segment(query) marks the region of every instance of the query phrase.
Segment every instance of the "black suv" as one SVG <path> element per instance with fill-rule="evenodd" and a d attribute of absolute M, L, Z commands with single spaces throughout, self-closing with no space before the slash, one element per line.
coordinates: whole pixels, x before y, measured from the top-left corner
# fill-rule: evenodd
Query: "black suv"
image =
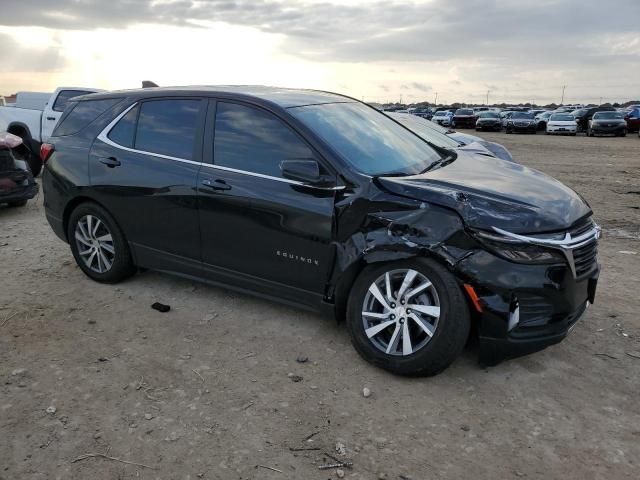
<path fill-rule="evenodd" d="M 596 254 L 599 230 L 591 219 L 591 209 L 576 192 L 540 172 L 500 159 L 445 150 L 428 143 L 392 119 L 359 101 L 332 93 L 259 87 L 197 87 L 147 89 L 96 94 L 73 99 L 45 149 L 43 183 L 47 219 L 58 236 L 69 244 L 80 269 L 94 281 L 120 282 L 142 267 L 178 274 L 331 314 L 345 320 L 355 348 L 366 360 L 398 374 L 433 375 L 447 367 L 463 349 L 473 323 L 480 337 L 482 362 L 498 361 L 503 355 L 532 351 L 562 340 L 593 299 L 599 270 Z"/>
<path fill-rule="evenodd" d="M 580 109 L 573 112 L 572 113 L 576 121 L 578 131 L 588 132 L 587 131 L 589 127 L 589 123 L 593 118 L 594 114 L 598 112 L 611 111 L 617 111 L 612 107 L 601 106 L 597 107 L 593 107 Z"/>

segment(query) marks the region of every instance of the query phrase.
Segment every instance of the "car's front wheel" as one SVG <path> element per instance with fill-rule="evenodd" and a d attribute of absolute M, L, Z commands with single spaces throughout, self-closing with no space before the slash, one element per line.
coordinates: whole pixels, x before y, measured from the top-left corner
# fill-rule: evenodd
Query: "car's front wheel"
<path fill-rule="evenodd" d="M 449 366 L 463 349 L 469 334 L 470 317 L 466 301 L 456 280 L 444 267 L 429 259 L 415 259 L 367 266 L 357 279 L 351 291 L 347 311 L 347 324 L 353 345 L 360 355 L 369 362 L 396 374 L 411 376 L 429 376 L 437 374 Z"/>
<path fill-rule="evenodd" d="M 93 280 L 104 283 L 116 283 L 134 274 L 136 269 L 132 261 L 130 250 L 123 234 L 112 216 L 102 207 L 94 203 L 82 203 L 72 213 L 68 222 L 67 237 L 75 260 L 83 272 Z"/>

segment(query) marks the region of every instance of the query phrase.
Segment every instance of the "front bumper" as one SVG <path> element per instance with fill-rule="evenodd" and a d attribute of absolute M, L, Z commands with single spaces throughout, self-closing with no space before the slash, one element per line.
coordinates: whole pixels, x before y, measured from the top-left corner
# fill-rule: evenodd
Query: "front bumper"
<path fill-rule="evenodd" d="M 556 126 L 548 125 L 547 123 L 546 131 L 547 133 L 552 134 L 574 134 L 578 131 L 576 126 Z"/>
<path fill-rule="evenodd" d="M 501 129 L 501 123 L 499 122 L 480 122 L 476 123 L 476 128 L 482 130 L 492 130 Z"/>
<path fill-rule="evenodd" d="M 526 265 L 509 262 L 484 251 L 479 251 L 460 262 L 456 269 L 460 279 L 474 288 L 482 311 L 476 312 L 480 347 L 480 362 L 491 365 L 504 359 L 534 352 L 561 341 L 571 330 L 584 313 L 588 304 L 594 302 L 600 267 L 597 260 L 585 271 L 575 278 L 568 265 Z"/>
<path fill-rule="evenodd" d="M 535 133 L 537 131 L 536 124 L 522 125 L 512 124 L 514 125 L 507 125 L 506 128 L 507 131 L 526 133 L 531 133 L 531 132 Z"/>
<path fill-rule="evenodd" d="M 446 119 L 434 119 L 436 120 L 432 120 L 436 123 L 442 126 L 449 126 L 450 124 L 450 120 Z"/>
<path fill-rule="evenodd" d="M 620 135 L 626 131 L 626 125 L 617 125 L 609 127 L 609 126 L 596 125 L 592 125 L 591 130 L 592 134 L 607 135 Z"/>
<path fill-rule="evenodd" d="M 475 120 L 476 119 L 463 117 L 464 118 L 459 118 L 453 117 L 453 122 L 457 128 L 474 128 L 475 126 Z"/>

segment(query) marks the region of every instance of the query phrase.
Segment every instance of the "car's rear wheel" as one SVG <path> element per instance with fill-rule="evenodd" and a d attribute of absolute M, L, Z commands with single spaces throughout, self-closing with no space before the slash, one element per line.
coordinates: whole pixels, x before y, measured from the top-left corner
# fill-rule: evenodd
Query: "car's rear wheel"
<path fill-rule="evenodd" d="M 454 277 L 442 266 L 430 259 L 415 259 L 368 266 L 357 279 L 351 291 L 347 309 L 347 325 L 354 347 L 362 357 L 373 364 L 396 374 L 411 376 L 428 376 L 437 374 L 450 365 L 463 349 L 469 333 L 470 321 L 468 308 L 461 290 Z"/>
<path fill-rule="evenodd" d="M 72 213 L 68 222 L 67 237 L 75 260 L 83 272 L 93 280 L 104 283 L 116 283 L 134 274 L 135 270 L 128 245 L 124 236 L 114 219 L 105 209 L 95 203 L 82 203 Z"/>

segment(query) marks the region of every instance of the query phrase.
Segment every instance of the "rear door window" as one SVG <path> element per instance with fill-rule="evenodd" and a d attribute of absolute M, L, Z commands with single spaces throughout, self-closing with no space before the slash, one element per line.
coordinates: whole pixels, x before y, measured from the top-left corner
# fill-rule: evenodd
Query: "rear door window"
<path fill-rule="evenodd" d="M 314 158 L 313 151 L 286 124 L 273 115 L 260 109 L 243 105 L 222 102 L 218 102 L 216 112 L 214 148 L 214 164 L 244 171 L 277 177 L 281 177 L 280 163 L 285 160 Z"/>
<path fill-rule="evenodd" d="M 194 156 L 194 145 L 199 122 L 199 118 L 203 102 L 199 99 L 170 99 L 166 100 L 153 100 L 144 102 L 140 106 L 134 144 L 134 148 L 142 151 L 165 155 L 182 159 L 192 160 Z"/>
<path fill-rule="evenodd" d="M 115 99 L 93 100 L 89 101 L 75 102 L 75 104 L 58 125 L 52 135 L 55 136 L 62 136 L 75 134 L 98 118 L 103 113 L 114 106 L 122 100 L 120 97 Z"/>
<path fill-rule="evenodd" d="M 71 90 L 63 90 L 59 92 L 52 108 L 55 111 L 59 112 L 63 112 L 67 105 L 70 100 L 75 97 L 88 94 L 95 93 L 91 91 Z"/>

